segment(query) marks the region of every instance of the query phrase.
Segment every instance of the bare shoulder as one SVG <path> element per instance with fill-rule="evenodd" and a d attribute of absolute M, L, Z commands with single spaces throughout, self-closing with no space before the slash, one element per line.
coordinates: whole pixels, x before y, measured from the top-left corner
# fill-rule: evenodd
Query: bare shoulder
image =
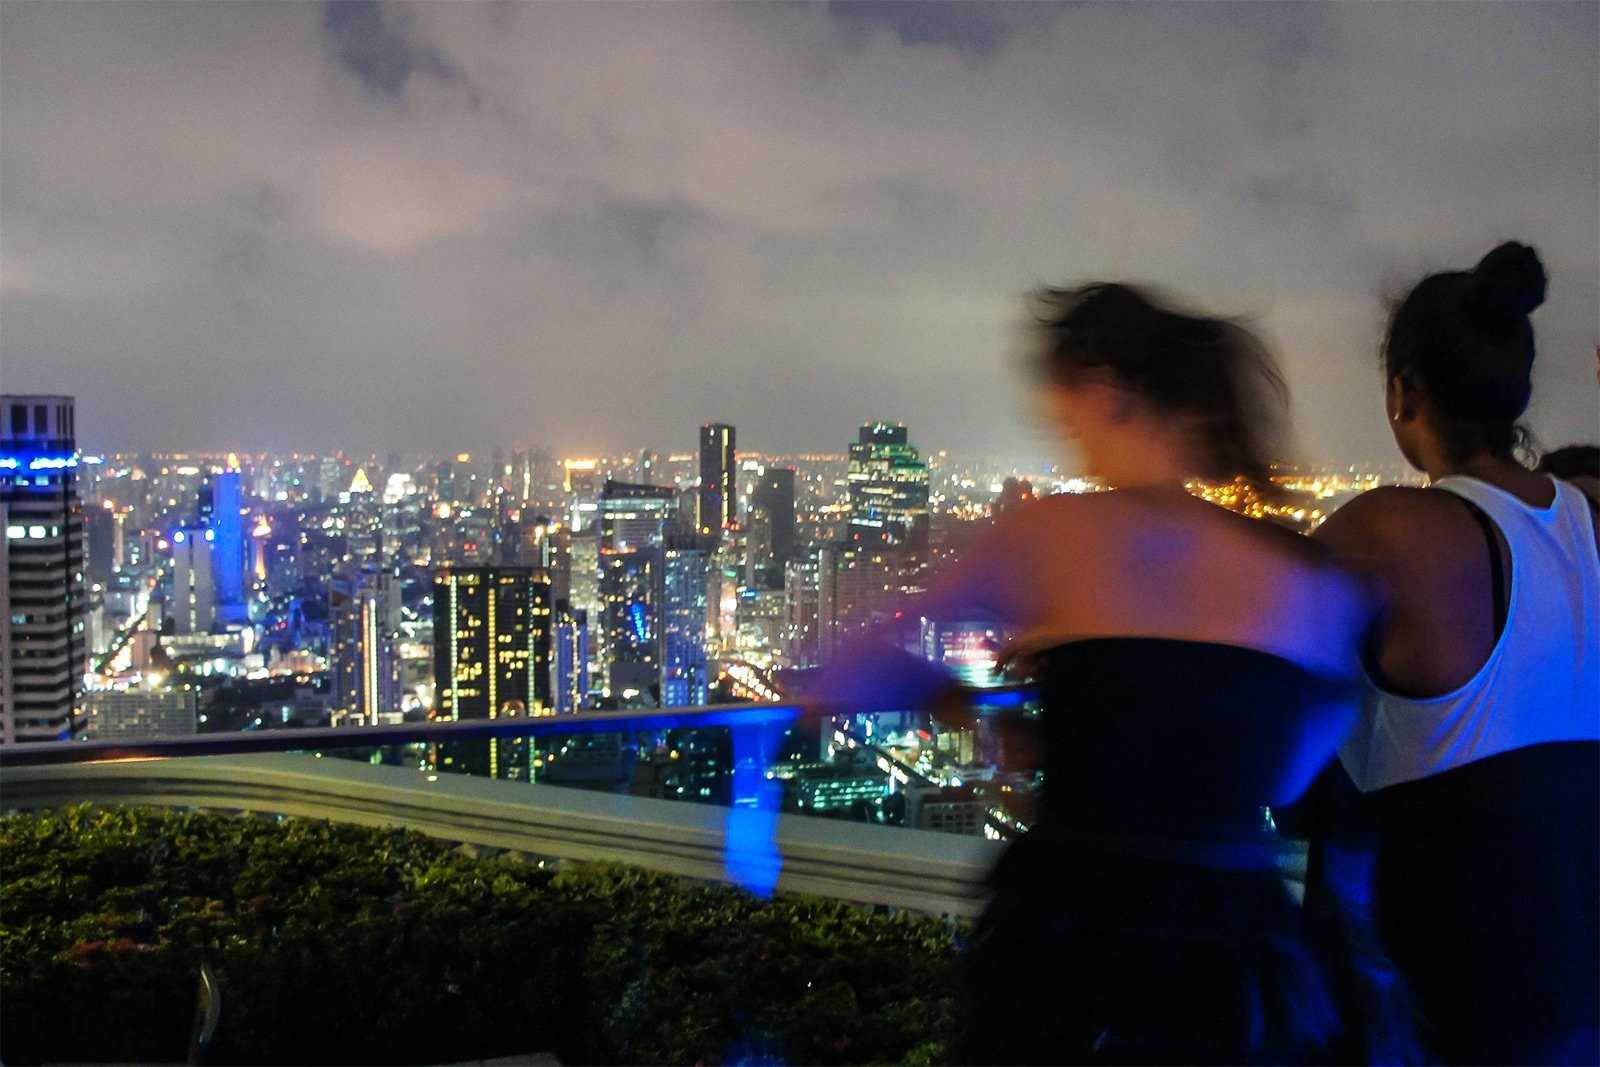
<path fill-rule="evenodd" d="M 1357 496 L 1329 517 L 1315 533 L 1316 539 L 1353 563 L 1383 570 L 1406 566 L 1413 562 L 1437 557 L 1441 549 L 1464 538 L 1474 537 L 1475 523 L 1459 498 L 1449 493 L 1409 487 L 1380 487 Z"/>
<path fill-rule="evenodd" d="M 1440 504 L 1449 504 L 1440 493 L 1413 487 L 1384 486 L 1370 490 L 1351 499 L 1326 519 L 1313 536 L 1338 548 L 1359 543 L 1372 543 L 1413 536 L 1418 525 L 1436 521 L 1441 512 Z"/>
<path fill-rule="evenodd" d="M 1055 538 L 1070 534 L 1075 529 L 1089 529 L 1109 515 L 1108 505 L 1115 506 L 1118 493 L 1059 493 L 1038 498 L 999 517 L 994 524 L 998 540 L 1016 539 L 1023 540 L 1040 536 Z"/>

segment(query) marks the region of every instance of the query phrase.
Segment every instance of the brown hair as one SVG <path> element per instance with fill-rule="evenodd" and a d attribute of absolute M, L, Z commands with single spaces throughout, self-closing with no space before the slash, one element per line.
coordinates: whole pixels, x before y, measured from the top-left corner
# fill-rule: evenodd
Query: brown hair
<path fill-rule="evenodd" d="M 1036 295 L 1036 313 L 1043 338 L 1043 370 L 1052 379 L 1071 383 L 1082 370 L 1100 367 L 1112 373 L 1120 385 L 1139 394 L 1161 411 L 1193 420 L 1205 455 L 1205 469 L 1195 472 L 1210 479 L 1228 480 L 1241 476 L 1266 486 L 1272 460 L 1278 459 L 1287 424 L 1287 387 L 1269 351 L 1251 332 L 1234 321 L 1177 311 L 1138 287 L 1119 283 L 1094 283 L 1071 289 L 1046 288 Z"/>

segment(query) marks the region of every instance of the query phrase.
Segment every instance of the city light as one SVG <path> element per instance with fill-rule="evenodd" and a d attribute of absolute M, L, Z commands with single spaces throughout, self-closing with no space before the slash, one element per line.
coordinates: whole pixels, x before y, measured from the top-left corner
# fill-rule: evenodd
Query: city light
<path fill-rule="evenodd" d="M 74 454 L 19 454 L 0 456 L 0 470 L 13 470 L 26 469 L 33 472 L 72 469 L 79 466 L 79 458 Z"/>
<path fill-rule="evenodd" d="M 868 423 L 847 455 L 739 457 L 735 518 L 709 533 L 699 523 L 697 453 L 644 450 L 610 458 L 533 461 L 527 450 L 501 454 L 495 462 L 307 455 L 142 457 L 113 454 L 87 475 L 93 562 L 87 583 L 99 612 L 86 690 L 177 692 L 224 684 L 248 694 L 227 720 L 206 702 L 195 709 L 208 729 L 441 722 L 652 705 L 675 709 L 727 698 L 784 708 L 794 671 L 821 665 L 863 620 L 896 618 L 923 633 L 921 655 L 987 679 L 1001 632 L 941 625 L 904 608 L 959 547 L 989 522 L 1000 499 L 1025 501 L 1062 492 L 1104 491 L 1105 486 L 1037 465 L 925 461 L 900 423 Z M 828 813 L 854 798 L 871 804 L 871 820 L 912 826 L 931 818 L 881 801 L 942 788 L 968 791 L 939 808 L 974 834 L 1019 827 L 1035 785 L 997 777 L 970 731 L 885 714 L 852 724 L 807 765 L 760 760 L 755 777 L 783 795 L 786 808 Z M 1278 473 L 1279 493 L 1268 499 L 1241 483 L 1190 487 L 1215 503 L 1306 529 L 1371 472 Z M 692 733 L 660 738 L 658 756 L 677 775 L 657 795 L 725 800 L 727 770 Z M 625 755 L 569 744 L 562 752 L 497 750 L 478 773 L 556 781 Z M 741 876 L 758 886 L 771 876 L 763 821 L 733 827 L 744 838 Z M 506 589 L 486 580 L 498 567 L 534 582 L 538 597 L 514 604 L 463 600 L 469 590 Z M 1003 709 L 1027 711 L 1030 694 L 1010 690 L 980 697 L 978 719 Z M 11 542 L 60 537 L 65 524 L 10 522 Z M 231 606 L 219 594 L 223 567 L 241 569 L 244 596 Z M 462 758 L 429 751 L 418 762 L 436 775 L 465 768 Z M 219 498 L 215 479 L 225 472 L 237 479 L 237 495 Z M 240 513 L 239 535 L 224 532 L 232 507 Z M 914 534 L 931 526 L 937 534 L 908 548 Z M 18 465 L 52 457 L 6 453 Z M 792 535 L 773 523 L 783 513 L 793 516 Z M 438 577 L 458 578 L 455 598 Z"/>

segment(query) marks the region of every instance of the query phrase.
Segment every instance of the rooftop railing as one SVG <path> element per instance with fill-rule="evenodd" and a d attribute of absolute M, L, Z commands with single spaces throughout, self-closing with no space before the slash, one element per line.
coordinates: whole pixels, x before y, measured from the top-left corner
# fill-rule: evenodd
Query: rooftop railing
<path fill-rule="evenodd" d="M 92 743 L 25 743 L 0 747 L 0 806 L 12 811 L 81 803 L 161 806 L 308 816 L 365 825 L 403 826 L 464 845 L 567 860 L 617 862 L 667 873 L 732 882 L 764 895 L 775 889 L 823 895 L 863 905 L 908 908 L 938 914 L 973 915 L 983 906 L 983 879 L 1002 846 L 997 840 L 779 813 L 781 785 L 768 774 L 777 741 L 803 714 L 794 704 L 741 704 L 385 726 L 269 730 Z M 321 756 L 344 750 L 406 745 L 727 728 L 732 738 L 732 804 L 724 807 L 358 762 Z M 986 693 L 980 711 L 1015 705 L 1027 696 L 1021 689 Z"/>

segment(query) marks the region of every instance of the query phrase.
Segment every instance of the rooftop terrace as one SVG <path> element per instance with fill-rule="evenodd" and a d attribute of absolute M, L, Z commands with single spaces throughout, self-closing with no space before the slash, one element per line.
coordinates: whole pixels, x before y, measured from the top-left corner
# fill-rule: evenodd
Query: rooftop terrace
<path fill-rule="evenodd" d="M 556 1049 L 563 1060 L 805 1062 L 918 1061 L 936 1055 L 948 1017 L 948 968 L 960 922 L 982 909 L 984 876 L 1004 846 L 998 840 L 780 813 L 767 768 L 775 740 L 799 713 L 792 705 L 760 704 L 393 727 L 263 731 L 110 744 L 24 744 L 0 748 L 0 792 L 7 819 L 5 980 L 8 998 L 59 987 L 85 1018 L 127 1016 L 132 1002 L 160 994 L 167 1022 L 193 1008 L 202 961 L 221 969 L 222 1006 L 213 1059 L 262 1062 L 240 1039 L 259 1030 L 262 1008 L 305 1015 L 343 1004 L 340 1017 L 371 1032 L 435 1017 L 436 999 L 463 996 L 462 961 L 439 963 L 416 928 L 394 918 L 404 906 L 444 909 L 461 944 L 476 944 L 505 922 L 504 937 L 526 946 L 573 937 L 560 952 L 526 950 L 585 1000 L 566 1014 L 580 1033 L 543 1023 L 508 1027 L 480 1017 L 462 1041 L 325 1045 L 319 1061 L 368 1060 L 430 1062 Z M 335 750 L 434 741 L 685 729 L 731 730 L 734 803 L 726 807 L 448 774 L 334 758 Z M 335 825 L 308 831 L 294 820 L 224 819 L 228 825 L 282 828 L 279 844 L 260 844 L 289 879 L 198 888 L 203 872 L 233 862 L 193 845 L 218 833 L 165 815 L 95 815 L 129 808 L 311 818 Z M 151 1058 L 146 1046 L 33 1046 L 39 1030 L 5 1026 L 5 1061 Z M 498 1005 L 550 1002 L 527 965 L 486 955 L 505 980 L 474 979 Z M 935 999 L 900 1019 L 882 993 L 915 999 L 907 981 Z M 565 916 L 555 930 L 506 916 L 524 909 Z M 43 834 L 64 856 L 30 873 Z M 803 1031 L 834 1043 L 799 1052 L 782 1046 Z M 894 974 L 866 977 L 858 965 L 881 951 Z M 421 890 L 460 882 L 447 908 Z M 316 989 L 314 1010 L 288 991 L 307 982 Z M 432 979 L 384 973 L 419 961 Z M 129 869 L 102 885 L 108 854 Z M 344 858 L 321 860 L 330 833 Z M 177 876 L 166 867 L 196 865 L 202 873 Z M 252 917 L 264 909 L 279 918 L 265 926 Z M 37 911 L 47 926 L 18 926 Z M 282 1058 L 297 1046 L 267 1043 Z M 796 959 L 817 972 L 801 980 Z"/>

